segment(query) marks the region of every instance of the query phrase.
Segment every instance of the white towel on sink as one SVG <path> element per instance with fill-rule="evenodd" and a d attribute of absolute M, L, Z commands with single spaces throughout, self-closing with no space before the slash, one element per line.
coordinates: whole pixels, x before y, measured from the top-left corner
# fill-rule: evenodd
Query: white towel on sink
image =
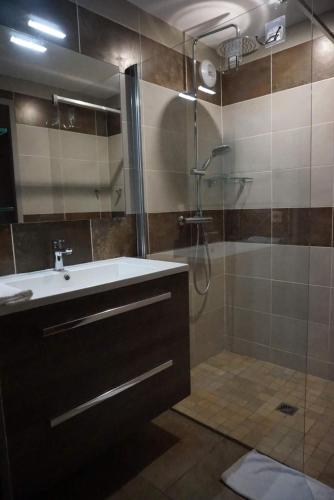
<path fill-rule="evenodd" d="M 4 284 L 0 284 L 0 305 L 4 305 L 13 304 L 30 300 L 33 294 L 32 290 L 20 290 L 14 287 Z"/>

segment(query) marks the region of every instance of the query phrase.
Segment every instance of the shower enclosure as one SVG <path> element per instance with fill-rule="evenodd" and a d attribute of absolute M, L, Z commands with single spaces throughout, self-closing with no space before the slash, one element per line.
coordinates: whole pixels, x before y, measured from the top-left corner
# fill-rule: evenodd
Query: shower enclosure
<path fill-rule="evenodd" d="M 334 25 L 334 11 L 330 1 L 321 0 L 312 4 L 298 0 L 268 2 L 223 24 L 207 27 L 201 32 L 214 31 L 202 40 L 197 28 L 196 65 L 193 64 L 193 40 L 189 38 L 163 53 L 148 53 L 141 65 L 140 80 L 141 136 L 143 148 L 143 187 L 147 253 L 152 258 L 183 261 L 190 264 L 190 336 L 192 375 L 192 395 L 177 406 L 176 410 L 276 459 L 334 486 L 334 362 L 332 240 L 334 145 L 334 45 L 330 35 Z M 220 30 L 233 23 L 237 32 L 257 46 L 239 58 L 240 46 L 231 50 L 233 30 Z M 207 93 L 200 69 L 200 62 L 210 60 L 217 69 L 216 85 Z M 272 24 L 265 24 L 277 19 L 277 29 L 270 31 Z"/>

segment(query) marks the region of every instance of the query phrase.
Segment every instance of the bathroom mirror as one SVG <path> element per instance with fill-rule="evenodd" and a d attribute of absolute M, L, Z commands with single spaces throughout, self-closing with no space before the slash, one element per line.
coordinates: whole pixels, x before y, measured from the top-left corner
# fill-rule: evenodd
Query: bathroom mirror
<path fill-rule="evenodd" d="M 65 48 L 60 45 L 34 39 L 36 47 L 26 46 L 32 41 L 27 36 L 0 25 L 0 222 L 31 222 L 103 217 L 124 214 L 125 207 L 120 79 L 119 68 Z"/>

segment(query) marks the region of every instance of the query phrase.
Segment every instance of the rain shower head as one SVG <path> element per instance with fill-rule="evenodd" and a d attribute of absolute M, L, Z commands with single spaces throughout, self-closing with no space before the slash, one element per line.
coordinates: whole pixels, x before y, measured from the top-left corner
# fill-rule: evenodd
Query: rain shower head
<path fill-rule="evenodd" d="M 233 69 L 238 68 L 243 57 L 251 54 L 257 51 L 259 47 L 258 43 L 255 37 L 249 36 L 243 36 L 239 34 L 238 36 L 228 39 L 222 42 L 217 48 L 217 52 L 223 59 L 223 70 Z"/>

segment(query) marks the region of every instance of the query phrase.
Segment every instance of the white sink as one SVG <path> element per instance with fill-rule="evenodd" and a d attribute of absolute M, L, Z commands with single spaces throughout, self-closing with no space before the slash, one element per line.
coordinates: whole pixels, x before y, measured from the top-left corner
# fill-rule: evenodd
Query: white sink
<path fill-rule="evenodd" d="M 17 310 L 21 310 L 91 294 L 145 281 L 175 273 L 186 271 L 189 267 L 184 264 L 135 258 L 123 257 L 119 258 L 65 267 L 65 271 L 48 270 L 7 276 L 0 278 L 0 282 L 20 290 L 32 290 L 33 295 L 30 301 L 0 307 L 0 315 L 8 314 Z"/>

